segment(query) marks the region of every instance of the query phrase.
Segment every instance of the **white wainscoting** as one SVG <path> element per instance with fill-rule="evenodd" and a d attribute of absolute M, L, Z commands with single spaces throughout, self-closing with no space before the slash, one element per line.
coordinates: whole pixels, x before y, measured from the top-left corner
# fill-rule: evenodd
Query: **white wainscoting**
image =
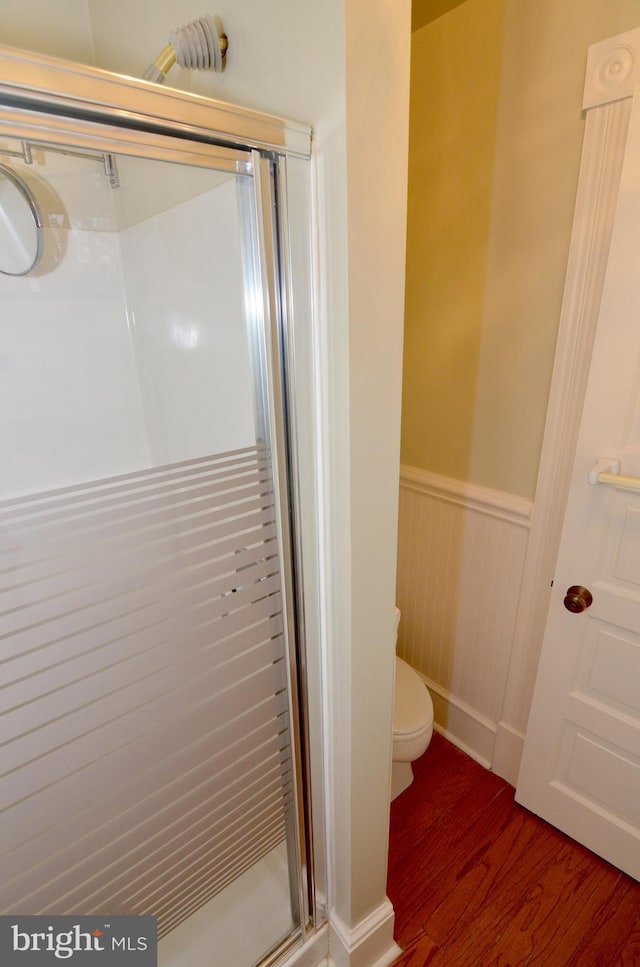
<path fill-rule="evenodd" d="M 436 728 L 473 757 L 515 785 L 524 735 L 511 722 L 503 721 L 502 714 L 530 523 L 531 503 L 526 500 L 403 465 L 401 469 L 400 494 L 397 603 L 402 612 L 398 653 L 421 673 L 433 696 Z"/>

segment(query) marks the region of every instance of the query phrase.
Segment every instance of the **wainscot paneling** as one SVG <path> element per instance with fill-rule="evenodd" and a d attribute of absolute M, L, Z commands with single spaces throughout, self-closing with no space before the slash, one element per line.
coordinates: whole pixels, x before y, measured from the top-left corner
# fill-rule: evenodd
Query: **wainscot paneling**
<path fill-rule="evenodd" d="M 434 699 L 436 728 L 480 762 L 515 785 L 523 736 L 511 723 L 501 720 L 529 530 L 531 503 L 523 499 L 409 467 L 401 467 L 397 600 L 401 613 L 398 653 L 421 673 Z"/>

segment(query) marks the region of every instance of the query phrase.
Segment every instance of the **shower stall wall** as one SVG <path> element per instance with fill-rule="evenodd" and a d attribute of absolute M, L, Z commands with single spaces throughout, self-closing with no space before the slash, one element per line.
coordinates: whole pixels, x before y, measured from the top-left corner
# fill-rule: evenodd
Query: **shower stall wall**
<path fill-rule="evenodd" d="M 0 49 L 0 159 L 36 201 L 41 258 L 25 275 L 0 274 L 2 352 L 0 440 L 5 458 L 0 508 L 1 599 L 0 908 L 4 914 L 155 914 L 163 937 L 226 892 L 242 907 L 242 878 L 266 868 L 272 894 L 283 898 L 272 925 L 260 933 L 260 949 L 238 948 L 237 915 L 224 942 L 217 935 L 218 967 L 248 965 L 301 941 L 315 924 L 304 670 L 304 633 L 292 368 L 294 295 L 289 238 L 287 166 L 307 165 L 308 130 L 133 80 Z M 0 256 L 13 237 L 10 226 L 0 237 Z"/>

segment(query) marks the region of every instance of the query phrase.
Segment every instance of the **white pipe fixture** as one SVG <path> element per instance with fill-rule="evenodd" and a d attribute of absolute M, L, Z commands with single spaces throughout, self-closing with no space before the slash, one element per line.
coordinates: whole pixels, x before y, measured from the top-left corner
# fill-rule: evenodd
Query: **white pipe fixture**
<path fill-rule="evenodd" d="M 179 66 L 188 69 L 206 70 L 221 72 L 225 69 L 228 46 L 228 39 L 219 16 L 206 15 L 173 30 L 170 35 L 169 42 L 152 63 L 148 66 L 143 75 L 144 79 L 157 83 L 163 83 L 170 68 L 177 62 Z"/>

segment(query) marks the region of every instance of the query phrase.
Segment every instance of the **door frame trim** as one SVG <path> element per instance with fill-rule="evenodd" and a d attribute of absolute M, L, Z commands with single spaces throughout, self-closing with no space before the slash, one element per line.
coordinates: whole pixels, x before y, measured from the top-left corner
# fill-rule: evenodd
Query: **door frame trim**
<path fill-rule="evenodd" d="M 530 708 L 545 627 L 577 439 L 582 412 L 608 258 L 634 92 L 640 81 L 640 27 L 589 47 L 583 103 L 586 120 L 576 202 L 542 450 L 532 512 L 530 535 L 524 564 L 522 587 L 529 590 L 520 596 L 501 720 L 516 722 L 522 709 Z"/>

